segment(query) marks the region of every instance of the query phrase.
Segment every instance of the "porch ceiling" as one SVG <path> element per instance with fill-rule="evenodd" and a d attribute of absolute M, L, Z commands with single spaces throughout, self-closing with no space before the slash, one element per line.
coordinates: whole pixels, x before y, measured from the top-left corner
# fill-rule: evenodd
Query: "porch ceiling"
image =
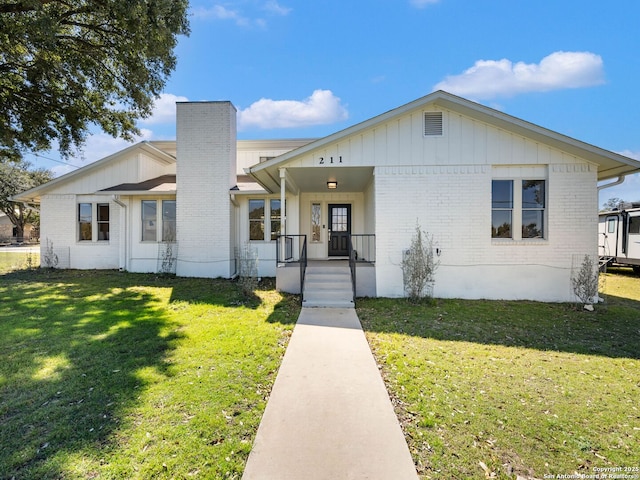
<path fill-rule="evenodd" d="M 300 191 L 307 192 L 320 192 L 329 193 L 334 192 L 338 193 L 343 192 L 361 192 L 365 190 L 373 175 L 373 167 L 320 167 L 312 168 L 294 167 L 286 169 L 288 178 L 292 180 L 295 185 Z M 330 181 L 337 181 L 337 189 L 328 189 L 327 184 Z"/>

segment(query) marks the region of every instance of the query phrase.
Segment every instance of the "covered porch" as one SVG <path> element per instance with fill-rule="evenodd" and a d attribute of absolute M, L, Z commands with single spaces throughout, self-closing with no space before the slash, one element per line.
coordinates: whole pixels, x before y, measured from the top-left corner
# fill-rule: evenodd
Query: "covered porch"
<path fill-rule="evenodd" d="M 376 254 L 375 231 L 375 187 L 373 167 L 345 167 L 340 157 L 320 158 L 317 166 L 281 166 L 261 169 L 251 174 L 269 193 L 279 193 L 281 210 L 280 232 L 275 241 L 276 257 L 276 281 L 278 290 L 296 294 L 309 295 L 308 287 L 312 285 L 320 286 L 318 282 L 307 282 L 307 266 L 319 267 L 323 265 L 333 271 L 338 264 L 348 267 L 350 282 L 349 288 L 354 296 L 375 296 L 375 266 Z M 344 290 L 345 284 L 336 280 L 334 285 Z M 333 283 L 330 278 L 324 283 Z"/>

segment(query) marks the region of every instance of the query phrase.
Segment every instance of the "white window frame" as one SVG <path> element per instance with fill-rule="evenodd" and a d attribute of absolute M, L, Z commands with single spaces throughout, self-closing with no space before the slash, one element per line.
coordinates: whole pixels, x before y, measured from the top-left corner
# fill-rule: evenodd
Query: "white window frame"
<path fill-rule="evenodd" d="M 108 243 L 110 238 L 102 239 L 99 238 L 100 231 L 98 225 L 102 223 L 108 223 L 107 237 L 110 237 L 111 215 L 111 207 L 109 202 L 97 202 L 79 201 L 76 205 L 76 226 L 77 230 L 76 235 L 76 242 L 85 244 L 94 243 Z M 80 205 L 90 205 L 91 217 L 90 222 L 82 222 L 85 223 L 90 223 L 90 228 L 91 238 L 87 239 L 81 239 L 80 236 L 81 232 L 80 211 Z M 99 213 L 99 206 L 106 206 L 109 210 L 109 221 L 99 221 L 98 215 Z"/>
<path fill-rule="evenodd" d="M 513 189 L 513 202 L 511 224 L 511 238 L 506 238 L 492 237 L 491 240 L 496 243 L 521 242 L 538 242 L 548 240 L 549 231 L 548 222 L 548 214 L 549 182 L 548 178 L 536 175 L 531 176 L 509 177 L 501 177 L 495 176 L 490 180 L 501 180 L 512 181 Z M 523 216 L 522 187 L 523 181 L 543 181 L 544 185 L 545 195 L 543 213 L 543 237 L 525 238 L 522 236 Z M 491 210 L 493 213 L 492 200 L 490 200 Z"/>
<path fill-rule="evenodd" d="M 274 242 L 276 239 L 271 237 L 277 235 L 281 232 L 277 231 L 272 232 L 271 212 L 272 208 L 272 201 L 281 201 L 281 198 L 269 197 L 253 197 L 248 199 L 247 204 L 247 222 L 248 232 L 247 237 L 250 242 Z M 252 200 L 253 201 L 263 202 L 263 215 L 259 221 L 263 226 L 262 230 L 263 234 L 262 238 L 258 239 L 251 239 L 251 222 L 258 223 L 258 219 L 250 219 L 251 205 Z M 281 210 L 280 218 L 274 217 L 274 221 L 282 221 L 283 213 Z"/>

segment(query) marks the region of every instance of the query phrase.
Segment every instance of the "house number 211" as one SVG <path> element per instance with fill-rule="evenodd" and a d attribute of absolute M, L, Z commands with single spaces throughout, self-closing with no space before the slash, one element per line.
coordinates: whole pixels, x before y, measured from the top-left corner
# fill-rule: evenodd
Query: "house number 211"
<path fill-rule="evenodd" d="M 334 164 L 334 157 L 330 157 L 328 162 L 325 162 L 325 158 L 323 157 L 319 157 L 319 164 L 323 165 L 324 164 Z M 342 163 L 342 156 L 339 156 L 337 161 L 335 163 Z"/>

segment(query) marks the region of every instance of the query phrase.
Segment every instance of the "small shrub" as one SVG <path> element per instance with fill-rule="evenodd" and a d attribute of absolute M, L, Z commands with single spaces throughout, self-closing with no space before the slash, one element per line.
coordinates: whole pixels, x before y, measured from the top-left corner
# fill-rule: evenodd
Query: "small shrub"
<path fill-rule="evenodd" d="M 45 248 L 42 255 L 42 265 L 47 268 L 56 268 L 58 264 L 59 260 L 57 255 L 54 251 L 53 246 L 53 242 L 46 238 Z"/>
<path fill-rule="evenodd" d="M 248 243 L 239 249 L 238 255 L 239 259 L 238 278 L 238 283 L 245 297 L 252 297 L 258 285 L 258 257 L 257 250 Z"/>
<path fill-rule="evenodd" d="M 434 255 L 433 241 L 433 237 L 421 230 L 419 224 L 417 224 L 410 248 L 404 252 L 402 263 L 403 277 L 404 287 L 405 293 L 411 302 L 418 302 L 425 298 L 431 298 L 433 294 L 432 289 L 435 273 L 439 264 Z"/>
<path fill-rule="evenodd" d="M 573 291 L 582 304 L 589 305 L 595 301 L 598 295 L 598 288 L 599 284 L 598 277 L 598 266 L 589 255 L 584 255 L 580 268 L 576 271 L 575 269 L 572 276 L 572 281 Z"/>

